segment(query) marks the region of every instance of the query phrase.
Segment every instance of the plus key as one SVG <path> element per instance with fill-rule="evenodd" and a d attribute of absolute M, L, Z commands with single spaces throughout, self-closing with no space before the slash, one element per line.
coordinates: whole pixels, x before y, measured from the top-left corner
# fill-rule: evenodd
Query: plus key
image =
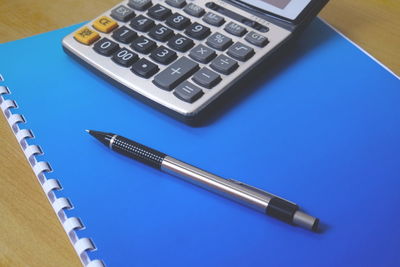
<path fill-rule="evenodd" d="M 153 82 L 155 85 L 165 90 L 170 91 L 180 84 L 182 82 L 188 78 L 199 69 L 198 64 L 191 60 L 183 56 L 164 70 L 155 76 Z"/>

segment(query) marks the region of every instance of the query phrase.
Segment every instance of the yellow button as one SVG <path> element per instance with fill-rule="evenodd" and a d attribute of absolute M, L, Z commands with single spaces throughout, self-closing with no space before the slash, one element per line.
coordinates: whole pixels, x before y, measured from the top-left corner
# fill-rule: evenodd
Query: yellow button
<path fill-rule="evenodd" d="M 100 38 L 100 35 L 96 32 L 87 27 L 83 27 L 74 34 L 74 38 L 80 42 L 84 44 L 89 45 L 91 44 Z"/>
<path fill-rule="evenodd" d="M 93 27 L 98 30 L 105 33 L 108 33 L 118 26 L 117 22 L 106 16 L 102 16 L 93 22 Z"/>

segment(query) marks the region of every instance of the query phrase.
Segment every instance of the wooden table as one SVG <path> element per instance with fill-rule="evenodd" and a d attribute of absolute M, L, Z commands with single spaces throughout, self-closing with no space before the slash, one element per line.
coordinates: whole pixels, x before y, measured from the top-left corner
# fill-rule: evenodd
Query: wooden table
<path fill-rule="evenodd" d="M 0 114 L 0 266 L 80 266 L 80 262 L 66 235 L 18 145 L 4 117 Z M 335 27 L 398 75 L 400 75 L 400 21 L 397 16 L 400 12 L 400 1 L 396 0 L 331 0 L 320 16 Z M 121 1 L 118 0 L 73 0 L 65 1 L 35 0 L 0 1 L 0 43 L 11 41 L 56 29 L 87 20 L 91 19 Z"/>

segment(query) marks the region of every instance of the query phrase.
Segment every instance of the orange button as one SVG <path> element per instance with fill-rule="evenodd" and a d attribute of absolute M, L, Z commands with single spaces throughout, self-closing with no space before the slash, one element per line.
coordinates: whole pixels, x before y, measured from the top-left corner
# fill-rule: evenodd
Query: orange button
<path fill-rule="evenodd" d="M 100 36 L 96 31 L 94 31 L 87 27 L 83 27 L 74 34 L 74 38 L 80 42 L 87 45 L 90 45 L 101 37 Z"/>
<path fill-rule="evenodd" d="M 119 27 L 118 26 L 117 22 L 106 16 L 102 16 L 93 22 L 93 27 L 98 30 L 105 33 L 108 33 L 117 27 Z"/>

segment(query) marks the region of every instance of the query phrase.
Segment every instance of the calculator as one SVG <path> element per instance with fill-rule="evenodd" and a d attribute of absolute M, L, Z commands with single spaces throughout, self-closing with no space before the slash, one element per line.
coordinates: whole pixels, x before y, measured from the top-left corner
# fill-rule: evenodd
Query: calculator
<path fill-rule="evenodd" d="M 260 63 L 266 60 L 308 24 L 318 13 L 329 0 L 226 0 L 222 1 L 178 0 L 125 0 L 67 36 L 62 41 L 63 48 L 67 53 L 123 90 L 166 113 L 187 123 L 193 123 L 204 115 L 217 99 L 221 98 Z"/>

